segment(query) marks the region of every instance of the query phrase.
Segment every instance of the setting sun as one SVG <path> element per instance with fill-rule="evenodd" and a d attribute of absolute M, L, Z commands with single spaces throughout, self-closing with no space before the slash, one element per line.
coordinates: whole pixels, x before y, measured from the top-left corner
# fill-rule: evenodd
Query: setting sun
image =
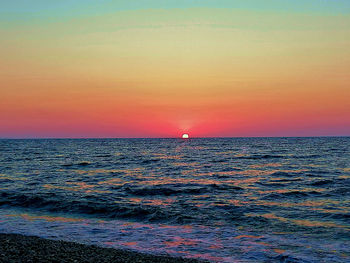
<path fill-rule="evenodd" d="M 185 134 L 182 135 L 183 140 L 184 139 L 188 139 L 189 137 L 189 135 L 185 133 Z"/>

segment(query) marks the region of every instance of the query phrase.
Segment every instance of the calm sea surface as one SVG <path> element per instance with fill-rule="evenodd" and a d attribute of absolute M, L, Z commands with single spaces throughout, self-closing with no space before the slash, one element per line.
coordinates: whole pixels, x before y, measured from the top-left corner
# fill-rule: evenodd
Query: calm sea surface
<path fill-rule="evenodd" d="M 350 137 L 333 138 L 223 138 L 182 140 L 178 139 L 94 139 L 0 140 L 0 232 L 36 235 L 48 238 L 69 240 L 111 247 L 118 247 L 159 254 L 164 253 L 177 256 L 202 258 L 218 262 L 350 262 Z"/>

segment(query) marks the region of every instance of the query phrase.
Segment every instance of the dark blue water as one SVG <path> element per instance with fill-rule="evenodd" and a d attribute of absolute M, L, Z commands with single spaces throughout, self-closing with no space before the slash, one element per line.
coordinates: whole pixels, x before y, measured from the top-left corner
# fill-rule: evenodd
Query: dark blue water
<path fill-rule="evenodd" d="M 261 262 L 265 261 L 312 262 L 350 262 L 350 137 L 334 138 L 223 138 L 182 140 L 178 139 L 118 139 L 0 140 L 0 231 L 39 235 L 44 237 L 64 239 L 115 247 L 121 247 L 150 252 L 204 258 L 220 262 Z"/>

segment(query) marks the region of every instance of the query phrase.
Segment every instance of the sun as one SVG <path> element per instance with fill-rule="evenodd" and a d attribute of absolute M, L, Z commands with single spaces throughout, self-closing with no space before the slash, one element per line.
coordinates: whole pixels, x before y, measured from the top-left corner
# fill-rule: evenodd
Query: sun
<path fill-rule="evenodd" d="M 182 135 L 183 140 L 184 139 L 188 139 L 189 137 L 190 136 L 186 133 Z"/>

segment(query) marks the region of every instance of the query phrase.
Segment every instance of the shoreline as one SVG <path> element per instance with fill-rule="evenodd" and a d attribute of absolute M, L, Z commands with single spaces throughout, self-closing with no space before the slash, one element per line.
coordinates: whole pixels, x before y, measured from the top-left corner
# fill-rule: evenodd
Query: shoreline
<path fill-rule="evenodd" d="M 79 243 L 67 241 L 55 240 L 46 239 L 34 236 L 27 236 L 19 234 L 6 234 L 0 233 L 0 263 L 15 262 L 73 262 L 77 263 L 84 262 L 121 262 L 129 263 L 127 262 L 172 263 L 193 263 L 208 262 L 202 260 L 177 257 L 173 257 L 165 255 L 155 255 L 142 253 L 129 250 L 101 247 L 94 245 L 87 245 Z"/>

